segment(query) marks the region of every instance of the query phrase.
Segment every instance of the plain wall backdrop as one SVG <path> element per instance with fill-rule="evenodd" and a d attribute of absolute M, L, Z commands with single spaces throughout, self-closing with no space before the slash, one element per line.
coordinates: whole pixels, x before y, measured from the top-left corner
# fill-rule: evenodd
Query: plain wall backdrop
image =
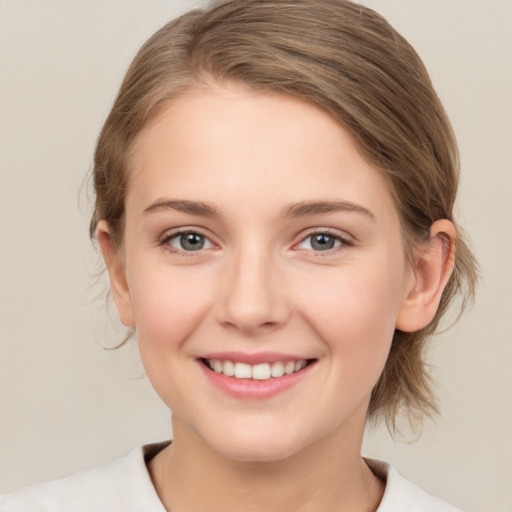
<path fill-rule="evenodd" d="M 113 311 L 106 312 L 103 300 L 93 300 L 102 287 L 94 285 L 98 258 L 88 239 L 89 206 L 83 180 L 91 164 L 95 140 L 129 62 L 143 41 L 170 18 L 202 2 L 186 0 L 0 0 L 0 492 L 67 474 L 108 461 L 142 443 L 170 438 L 170 414 L 145 379 L 134 344 L 117 351 L 104 351 L 101 346 L 116 343 L 122 336 Z M 368 434 L 363 453 L 389 461 L 416 484 L 470 512 L 511 512 L 512 392 L 512 190 L 512 2 L 508 0 L 367 0 L 363 3 L 383 13 L 412 44 L 423 58 L 455 128 L 461 150 L 462 178 L 458 208 L 482 268 L 483 279 L 475 306 L 456 327 L 432 340 L 431 360 L 438 387 L 442 415 L 435 424 L 426 421 L 420 441 L 392 440 L 384 427 Z"/>

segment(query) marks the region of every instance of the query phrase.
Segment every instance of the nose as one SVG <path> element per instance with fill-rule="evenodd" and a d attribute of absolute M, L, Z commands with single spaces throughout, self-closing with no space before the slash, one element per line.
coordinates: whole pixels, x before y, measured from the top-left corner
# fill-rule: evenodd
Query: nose
<path fill-rule="evenodd" d="M 223 273 L 220 288 L 220 299 L 217 304 L 218 318 L 219 322 L 228 328 L 235 329 L 247 335 L 254 335 L 275 330 L 285 324 L 289 317 L 290 311 L 283 274 L 279 270 L 274 258 L 266 252 L 247 249 L 234 255 L 228 269 Z"/>

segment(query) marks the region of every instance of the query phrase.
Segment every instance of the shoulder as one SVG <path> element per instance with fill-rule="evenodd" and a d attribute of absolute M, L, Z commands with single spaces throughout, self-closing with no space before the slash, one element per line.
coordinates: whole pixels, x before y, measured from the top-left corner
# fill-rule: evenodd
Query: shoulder
<path fill-rule="evenodd" d="M 79 512 L 133 512 L 144 510 L 151 512 L 165 512 L 153 486 L 145 462 L 148 452 L 157 450 L 162 445 L 149 445 L 144 447 L 139 447 L 126 456 L 102 466 L 95 468 L 61 479 L 35 485 L 0 497 L 0 512 Z"/>
<path fill-rule="evenodd" d="M 461 512 L 459 509 L 427 493 L 400 475 L 396 469 L 386 463 L 378 461 L 365 459 L 367 463 L 376 474 L 381 475 L 386 479 L 386 488 L 381 502 L 376 512 Z"/>

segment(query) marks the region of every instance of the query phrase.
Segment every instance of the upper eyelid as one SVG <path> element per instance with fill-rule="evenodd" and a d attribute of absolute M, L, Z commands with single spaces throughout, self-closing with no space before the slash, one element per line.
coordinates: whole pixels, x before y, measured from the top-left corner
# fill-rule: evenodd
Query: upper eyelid
<path fill-rule="evenodd" d="M 301 233 L 297 243 L 301 242 L 307 238 L 316 234 L 326 234 L 333 237 L 337 238 L 342 241 L 352 243 L 356 240 L 353 236 L 345 232 L 340 232 L 339 230 L 331 228 L 311 228 L 305 232 Z"/>
<path fill-rule="evenodd" d="M 190 233 L 195 233 L 205 237 L 212 243 L 215 244 L 213 240 L 211 235 L 201 228 L 197 227 L 181 227 L 179 228 L 169 229 L 164 232 L 158 239 L 161 244 L 177 236 Z"/>

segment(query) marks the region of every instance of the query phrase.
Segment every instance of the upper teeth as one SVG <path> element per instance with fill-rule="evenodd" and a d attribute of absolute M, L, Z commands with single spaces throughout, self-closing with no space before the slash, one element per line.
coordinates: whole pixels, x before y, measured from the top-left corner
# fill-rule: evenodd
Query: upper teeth
<path fill-rule="evenodd" d="M 225 375 L 241 379 L 244 378 L 250 378 L 258 380 L 266 380 L 275 377 L 280 377 L 294 373 L 299 371 L 306 366 L 307 360 L 267 363 L 262 363 L 254 365 L 250 365 L 245 363 L 229 361 L 229 360 L 224 361 L 212 359 L 208 359 L 207 362 L 211 369 L 217 373 L 221 373 Z"/>

